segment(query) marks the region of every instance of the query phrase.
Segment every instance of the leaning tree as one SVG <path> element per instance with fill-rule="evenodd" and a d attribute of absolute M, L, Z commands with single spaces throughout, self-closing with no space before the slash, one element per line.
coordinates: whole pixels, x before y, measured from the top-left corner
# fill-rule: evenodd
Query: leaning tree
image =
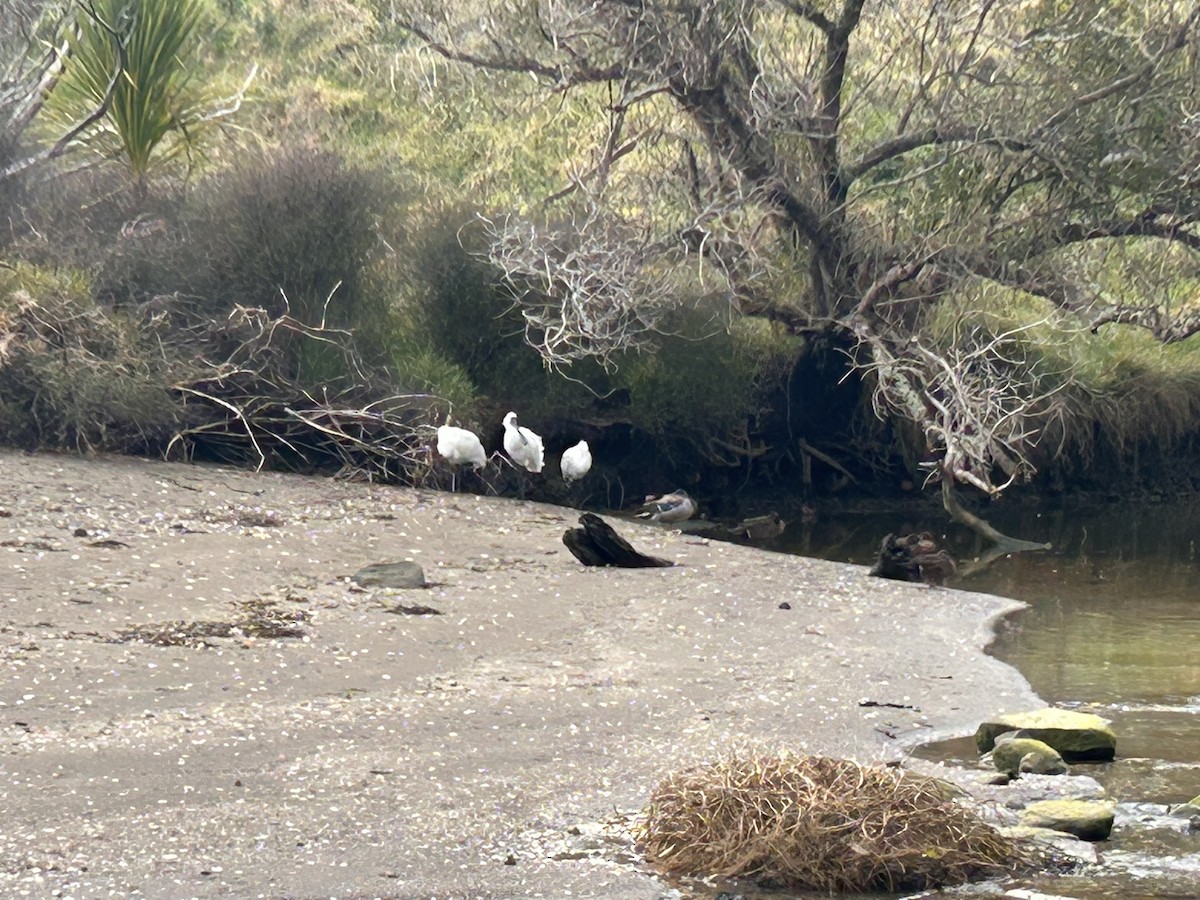
<path fill-rule="evenodd" d="M 919 428 L 950 514 L 970 519 L 957 501 L 955 486 L 970 485 L 992 495 L 1031 474 L 1071 415 L 1071 371 L 1029 353 L 1031 334 L 1086 333 L 1110 322 L 1143 327 L 1164 343 L 1183 340 L 1200 328 L 1200 308 L 1171 290 L 1200 263 L 1200 129 L 1195 40 L 1200 4 L 1163 0 L 542 0 L 520 5 L 494 0 L 459 3 L 392 3 L 398 23 L 446 64 L 532 80 L 529 102 L 576 102 L 595 111 L 586 147 L 567 161 L 568 180 L 535 211 L 492 221 L 491 258 L 502 270 L 527 323 L 526 335 L 551 366 L 636 348 L 662 326 L 689 281 L 720 292 L 738 315 L 766 318 L 795 334 L 822 336 L 846 350 L 871 387 L 876 411 Z M 1030 298 L 1032 314 L 1013 328 L 987 328 L 966 313 L 951 318 L 950 338 L 931 323 L 1001 294 Z M 1154 273 L 1138 289 L 1110 276 L 1115 269 Z"/>

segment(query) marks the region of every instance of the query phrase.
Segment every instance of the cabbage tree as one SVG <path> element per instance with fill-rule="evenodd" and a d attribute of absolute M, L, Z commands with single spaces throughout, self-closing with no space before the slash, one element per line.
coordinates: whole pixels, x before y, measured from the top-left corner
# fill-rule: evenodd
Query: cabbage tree
<path fill-rule="evenodd" d="M 96 107 L 109 91 L 114 71 L 120 71 L 105 115 L 80 142 L 98 155 L 123 161 L 142 189 L 152 166 L 170 159 L 186 149 L 193 135 L 191 128 L 214 115 L 197 83 L 200 60 L 200 28 L 206 9 L 206 0 L 83 0 L 78 5 L 74 27 L 67 39 L 67 66 L 52 102 L 54 113 L 69 120 L 77 118 L 81 110 Z"/>

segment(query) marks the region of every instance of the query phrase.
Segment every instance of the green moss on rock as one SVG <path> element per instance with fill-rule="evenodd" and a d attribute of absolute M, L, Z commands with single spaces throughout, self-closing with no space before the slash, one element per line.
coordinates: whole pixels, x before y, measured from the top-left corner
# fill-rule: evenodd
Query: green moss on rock
<path fill-rule="evenodd" d="M 1116 736 L 1109 726 L 1109 721 L 1094 715 L 1052 708 L 1001 716 L 992 721 L 983 723 L 978 727 L 975 738 L 980 753 L 991 751 L 995 747 L 997 736 L 1011 732 L 1019 732 L 1015 737 L 1030 738 L 1043 742 L 1053 748 L 1067 761 L 1094 760 L 1109 760 L 1115 757 Z"/>
<path fill-rule="evenodd" d="M 1023 737 L 1014 737 L 997 741 L 992 752 L 992 763 L 998 771 L 1013 774 L 1023 771 L 1030 771 L 1039 774 L 1066 774 L 1066 765 L 1060 754 L 1051 746 L 1041 740 Z M 1026 766 L 1022 766 L 1030 755 L 1036 757 Z"/>
<path fill-rule="evenodd" d="M 1075 800 L 1046 800 L 1030 804 L 1021 814 L 1021 824 L 1034 827 L 1046 828 L 1070 834 L 1087 841 L 1105 841 L 1110 835 L 1115 817 L 1113 804 L 1105 801 Z"/>

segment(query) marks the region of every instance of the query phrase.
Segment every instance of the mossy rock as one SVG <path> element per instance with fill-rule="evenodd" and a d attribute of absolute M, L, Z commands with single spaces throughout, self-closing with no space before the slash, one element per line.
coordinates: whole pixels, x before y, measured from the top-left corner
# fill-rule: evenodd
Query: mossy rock
<path fill-rule="evenodd" d="M 1058 856 L 1067 858 L 1083 865 L 1094 865 L 1099 861 L 1097 852 L 1091 844 L 1081 840 L 1072 834 L 1047 828 L 1023 825 L 998 826 L 998 832 L 1016 841 L 1029 843 Z"/>
<path fill-rule="evenodd" d="M 1066 775 L 1069 771 L 1067 764 L 1058 753 L 1051 748 L 1050 752 L 1034 751 L 1025 755 L 1019 762 L 1019 773 L 1024 774 L 1047 775 Z"/>
<path fill-rule="evenodd" d="M 1186 803 L 1171 807 L 1170 811 L 1170 815 L 1174 817 L 1189 818 L 1196 816 L 1200 816 L 1200 795 L 1198 795 Z"/>
<path fill-rule="evenodd" d="M 993 750 L 1000 735 L 1015 732 L 1014 737 L 1031 738 L 1049 745 L 1068 761 L 1097 760 L 1111 760 L 1115 757 L 1116 736 L 1109 726 L 1109 721 L 1095 715 L 1052 708 L 1001 716 L 992 721 L 981 723 L 974 738 L 981 754 Z"/>
<path fill-rule="evenodd" d="M 1046 800 L 1030 804 L 1020 815 L 1021 824 L 1034 827 L 1046 828 L 1074 835 L 1082 840 L 1091 841 L 1106 840 L 1111 833 L 1115 817 L 1114 804 L 1104 801 L 1080 800 Z"/>
<path fill-rule="evenodd" d="M 997 741 L 992 752 L 992 762 L 997 770 L 1011 775 L 1021 772 L 1031 772 L 1037 774 L 1065 774 L 1067 770 L 1066 764 L 1059 753 L 1050 745 L 1040 740 L 1024 737 L 1010 737 L 1006 735 Z M 1024 767 L 1029 756 L 1034 758 L 1028 760 L 1028 767 Z"/>

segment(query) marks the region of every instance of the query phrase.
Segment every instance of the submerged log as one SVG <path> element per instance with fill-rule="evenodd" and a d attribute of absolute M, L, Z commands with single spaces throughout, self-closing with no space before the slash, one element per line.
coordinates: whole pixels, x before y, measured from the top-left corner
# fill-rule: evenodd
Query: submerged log
<path fill-rule="evenodd" d="M 887 534 L 881 545 L 877 561 L 870 571 L 872 575 L 901 581 L 918 582 L 940 585 L 957 571 L 956 562 L 946 550 L 939 547 L 931 534 L 924 532 L 919 534 L 911 534 L 898 537 L 894 534 Z"/>
<path fill-rule="evenodd" d="M 563 543 L 584 566 L 611 566 L 631 568 L 674 566 L 673 562 L 643 554 L 637 551 L 610 526 L 599 517 L 590 513 L 585 513 L 579 518 L 583 528 L 568 529 L 563 535 Z"/>

